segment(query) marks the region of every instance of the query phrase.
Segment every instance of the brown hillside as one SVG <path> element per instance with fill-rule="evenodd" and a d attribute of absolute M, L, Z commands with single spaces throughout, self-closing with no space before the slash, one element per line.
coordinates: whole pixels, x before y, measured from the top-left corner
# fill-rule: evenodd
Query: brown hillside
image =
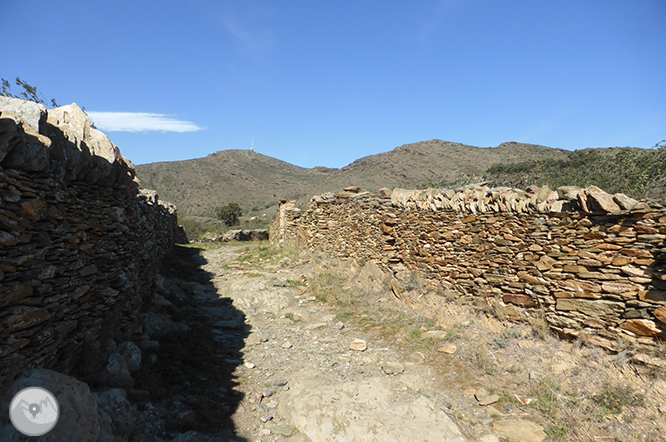
<path fill-rule="evenodd" d="M 362 158 L 341 169 L 319 167 L 312 169 L 302 168 L 258 153 L 245 150 L 230 150 L 218 152 L 203 158 L 185 161 L 146 164 L 137 166 L 137 173 L 144 187 L 157 190 L 161 198 L 177 204 L 181 216 L 212 216 L 216 207 L 232 202 L 239 202 L 245 213 L 272 216 L 279 200 L 283 198 L 295 199 L 298 205 L 304 206 L 313 195 L 328 191 L 337 191 L 350 184 L 373 190 L 383 187 L 422 187 L 431 184 L 454 182 L 462 176 L 482 175 L 493 164 L 510 164 L 530 160 L 564 159 L 568 156 L 564 150 L 519 143 L 505 143 L 495 148 L 482 148 L 435 140 L 399 146 L 389 152 Z"/>

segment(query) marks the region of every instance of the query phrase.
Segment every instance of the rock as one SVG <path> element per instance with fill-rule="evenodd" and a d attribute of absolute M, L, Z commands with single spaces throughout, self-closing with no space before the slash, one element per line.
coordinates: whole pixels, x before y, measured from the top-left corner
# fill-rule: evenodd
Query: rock
<path fill-rule="evenodd" d="M 245 325 L 243 320 L 239 319 L 231 319 L 229 320 L 222 320 L 217 322 L 212 326 L 219 328 L 225 328 L 236 329 L 241 328 Z"/>
<path fill-rule="evenodd" d="M 496 394 L 490 394 L 483 388 L 479 388 L 474 394 L 474 395 L 478 402 L 480 406 L 485 406 L 490 405 L 500 400 L 500 396 Z"/>
<path fill-rule="evenodd" d="M 492 394 L 483 399 L 478 401 L 480 406 L 485 406 L 490 405 L 499 401 L 500 397 L 500 396 L 496 394 Z"/>
<path fill-rule="evenodd" d="M 662 306 L 662 307 L 656 309 L 653 313 L 656 319 L 660 321 L 664 324 L 666 324 L 666 306 Z"/>
<path fill-rule="evenodd" d="M 648 276 L 649 274 L 643 269 L 631 265 L 621 266 L 620 270 L 630 277 L 634 276 L 635 277 L 639 277 Z"/>
<path fill-rule="evenodd" d="M 118 346 L 118 351 L 123 357 L 130 372 L 133 373 L 137 372 L 141 368 L 142 358 L 142 354 L 140 349 L 137 345 L 132 342 L 124 342 Z"/>
<path fill-rule="evenodd" d="M 613 213 L 618 212 L 621 210 L 618 204 L 615 204 L 614 197 L 595 186 L 590 186 L 585 189 L 584 193 L 587 198 L 587 205 L 589 209 L 588 211 L 596 212 L 600 211 L 602 212 Z M 578 198 L 582 198 L 580 194 Z"/>
<path fill-rule="evenodd" d="M 274 409 L 278 407 L 279 406 L 279 402 L 278 401 L 274 399 L 270 399 L 265 405 L 270 409 Z"/>
<path fill-rule="evenodd" d="M 536 264 L 536 266 L 540 271 L 544 271 L 552 269 L 554 264 L 558 261 L 546 255 L 543 255 Z"/>
<path fill-rule="evenodd" d="M 99 380 L 103 385 L 108 387 L 129 388 L 133 387 L 134 382 L 124 357 L 119 353 L 112 353 L 108 359 L 108 363 L 104 372 Z"/>
<path fill-rule="evenodd" d="M 500 442 L 500 441 L 495 435 L 491 434 L 487 434 L 482 436 L 478 439 L 478 442 Z"/>
<path fill-rule="evenodd" d="M 25 375 L 16 380 L 6 393 L 4 403 L 9 404 L 13 396 L 21 390 L 28 387 L 41 387 L 51 392 L 56 398 L 59 405 L 60 413 L 57 425 L 41 439 L 47 442 L 98 440 L 104 436 L 98 412 L 98 405 L 88 385 L 74 378 L 46 369 L 37 368 L 26 371 Z M 0 425 L 4 425 L 0 432 L 0 439 L 4 442 L 15 442 L 27 440 L 24 436 L 14 429 L 10 422 L 8 413 L 4 412 L 0 414 Z"/>
<path fill-rule="evenodd" d="M 541 442 L 547 437 L 541 426 L 530 421 L 518 420 L 506 420 L 493 423 L 493 431 L 501 437 L 506 439 L 510 442 Z"/>
<path fill-rule="evenodd" d="M 608 293 L 622 295 L 620 294 L 631 292 L 635 292 L 639 290 L 640 286 L 635 285 L 630 282 L 612 281 L 602 282 L 601 287 L 604 292 Z"/>
<path fill-rule="evenodd" d="M 92 183 L 102 182 L 108 185 L 116 182 L 117 174 L 113 171 L 123 162 L 117 148 L 103 133 L 91 127 L 91 123 L 88 117 L 74 102 L 73 104 L 49 110 L 47 115 L 48 135 L 53 141 L 52 149 L 55 156 L 61 161 L 62 169 L 54 172 L 67 181 L 84 178 Z"/>
<path fill-rule="evenodd" d="M 425 332 L 421 334 L 421 337 L 427 339 L 445 339 L 448 335 L 449 337 L 449 332 L 442 330 L 431 330 Z"/>
<path fill-rule="evenodd" d="M 257 345 L 263 342 L 267 342 L 269 338 L 265 335 L 259 332 L 253 332 L 247 337 L 246 341 L 246 345 Z"/>
<path fill-rule="evenodd" d="M 394 375 L 402 373 L 405 371 L 405 367 L 401 364 L 397 362 L 382 362 L 381 364 L 381 368 L 384 373 L 388 375 Z"/>
<path fill-rule="evenodd" d="M 474 392 L 475 399 L 478 401 L 479 401 L 483 400 L 489 396 L 489 392 L 484 388 L 480 388 Z"/>
<path fill-rule="evenodd" d="M 622 193 L 618 193 L 613 196 L 614 202 L 623 210 L 631 210 L 637 204 L 637 200 L 633 199 Z"/>
<path fill-rule="evenodd" d="M 269 239 L 269 231 L 266 229 L 254 229 L 250 230 L 229 230 L 223 235 L 219 235 L 211 234 L 207 236 L 207 242 L 217 242 L 222 241 L 226 242 L 233 241 L 264 241 Z"/>
<path fill-rule="evenodd" d="M 50 155 L 51 140 L 23 121 L 20 116 L 3 111 L 2 113 L 0 127 L 0 160 L 3 168 L 13 168 L 29 172 L 41 172 L 48 171 L 50 164 Z"/>
<path fill-rule="evenodd" d="M 357 193 L 358 192 L 343 191 L 345 190 L 342 191 L 337 193 L 336 196 L 337 198 L 342 199 L 348 199 L 356 195 Z"/>
<path fill-rule="evenodd" d="M 660 358 L 655 357 L 640 353 L 637 353 L 631 357 L 632 362 L 637 362 L 649 366 L 661 368 L 666 367 L 666 361 Z"/>
<path fill-rule="evenodd" d="M 340 321 L 338 321 L 334 326 L 336 329 L 341 330 L 344 328 L 344 323 L 343 323 Z"/>
<path fill-rule="evenodd" d="M 537 307 L 538 305 L 537 301 L 531 297 L 526 295 L 518 294 L 513 294 L 507 293 L 503 295 L 503 302 L 506 304 L 512 304 L 524 307 Z"/>
<path fill-rule="evenodd" d="M 528 377 L 529 381 L 536 381 L 536 382 L 540 381 L 543 377 L 543 373 L 534 370 L 530 370 Z"/>
<path fill-rule="evenodd" d="M 367 350 L 368 346 L 366 341 L 361 339 L 354 339 L 350 344 L 349 346 L 350 350 L 357 351 L 361 352 Z"/>
<path fill-rule="evenodd" d="M 283 348 L 288 349 L 293 347 L 292 343 L 291 342 L 287 340 L 288 341 L 285 341 L 282 345 Z"/>
<path fill-rule="evenodd" d="M 144 315 L 144 330 L 150 339 L 158 339 L 172 333 L 189 331 L 189 327 L 183 323 L 178 323 L 166 315 L 159 313 L 149 312 Z"/>
<path fill-rule="evenodd" d="M 103 392 L 93 393 L 97 404 L 97 410 L 100 417 L 101 433 L 100 442 L 122 442 L 127 441 L 137 421 L 136 409 L 128 400 L 126 390 L 114 388 Z"/>
<path fill-rule="evenodd" d="M 390 189 L 386 188 L 382 188 L 378 190 L 378 194 L 381 199 L 391 199 L 391 196 L 392 192 Z"/>
<path fill-rule="evenodd" d="M 576 201 L 578 198 L 578 194 L 582 192 L 582 188 L 575 186 L 561 186 L 556 189 L 559 199 L 569 201 Z"/>
<path fill-rule="evenodd" d="M 587 337 L 586 342 L 592 345 L 598 346 L 603 348 L 611 352 L 618 352 L 619 349 L 616 343 L 600 336 L 594 335 Z"/>
<path fill-rule="evenodd" d="M 291 427 L 287 426 L 277 425 L 279 426 L 272 427 L 271 431 L 275 434 L 277 434 L 286 437 L 290 437 L 293 435 L 293 431 Z"/>
<path fill-rule="evenodd" d="M 174 442 L 192 442 L 198 433 L 195 431 L 187 431 L 189 432 L 179 434 L 171 441 Z"/>
<path fill-rule="evenodd" d="M 327 323 L 323 322 L 316 322 L 318 323 L 313 323 L 309 324 L 304 327 L 303 326 L 303 330 L 312 330 L 322 328 L 327 326 Z"/>
<path fill-rule="evenodd" d="M 557 300 L 556 309 L 562 311 L 577 311 L 593 317 L 618 316 L 621 314 L 624 309 L 623 304 L 617 302 L 602 300 L 569 299 L 563 299 L 561 298 Z"/>
<path fill-rule="evenodd" d="M 640 336 L 645 336 L 654 337 L 662 335 L 662 331 L 653 321 L 646 319 L 629 319 L 621 324 L 620 328 L 627 330 Z"/>
<path fill-rule="evenodd" d="M 395 188 L 391 194 L 391 201 L 393 205 L 399 207 L 403 205 L 411 198 L 418 194 L 419 191 L 414 190 L 410 190 Z"/>
<path fill-rule="evenodd" d="M 441 347 L 438 350 L 438 352 L 454 355 L 457 350 L 457 346 L 453 344 L 448 344 Z"/>
<path fill-rule="evenodd" d="M 14 98 L 0 96 L 0 112 L 2 113 L 1 117 L 6 118 L 3 114 L 15 114 L 23 124 L 28 126 L 38 133 L 45 128 L 42 126 L 46 123 L 47 111 L 44 105 L 30 101 Z"/>
<path fill-rule="evenodd" d="M 429 399 L 423 396 L 413 399 L 393 402 L 392 378 L 384 376 L 367 378 L 362 381 L 332 383 L 318 379 L 317 369 L 307 369 L 294 375 L 291 390 L 283 394 L 279 408 L 280 414 L 289 418 L 291 427 L 308 437 L 313 442 L 328 442 L 333 440 L 362 442 L 391 441 L 413 441 L 463 442 L 465 439 L 455 424 L 444 412 Z"/>

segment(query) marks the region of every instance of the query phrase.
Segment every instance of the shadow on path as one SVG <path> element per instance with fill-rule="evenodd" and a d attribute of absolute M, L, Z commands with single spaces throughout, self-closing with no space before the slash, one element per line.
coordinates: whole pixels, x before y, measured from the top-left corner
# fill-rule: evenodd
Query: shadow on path
<path fill-rule="evenodd" d="M 148 359 L 136 377 L 135 399 L 140 410 L 156 406 L 164 427 L 151 431 L 153 435 L 170 441 L 174 433 L 179 434 L 195 431 L 197 435 L 184 439 L 189 442 L 218 441 L 247 441 L 237 435 L 232 417 L 243 397 L 234 375 L 235 368 L 243 363 L 242 348 L 251 328 L 245 322 L 245 315 L 234 307 L 230 299 L 217 292 L 212 283 L 213 275 L 201 269 L 206 262 L 198 248 L 177 246 L 165 263 L 161 273 L 166 276 L 158 285 L 158 295 L 147 309 L 170 317 L 179 324 L 184 324 L 187 329 L 170 333 L 159 339 L 159 347 Z M 148 439 L 149 435 L 144 431 L 133 440 L 140 442 Z"/>

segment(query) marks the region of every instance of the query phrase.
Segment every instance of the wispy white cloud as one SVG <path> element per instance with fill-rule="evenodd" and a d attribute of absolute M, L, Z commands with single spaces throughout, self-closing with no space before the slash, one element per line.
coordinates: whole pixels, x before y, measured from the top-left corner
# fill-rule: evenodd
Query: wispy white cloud
<path fill-rule="evenodd" d="M 427 43 L 435 32 L 442 27 L 452 11 L 464 4 L 461 0 L 440 0 L 429 12 L 428 18 L 424 22 L 418 30 L 418 37 L 422 43 Z"/>
<path fill-rule="evenodd" d="M 132 112 L 96 112 L 90 111 L 86 113 L 100 130 L 111 132 L 174 132 L 181 133 L 199 131 L 205 129 L 192 122 L 179 120 L 167 115 L 154 113 Z"/>
<path fill-rule="evenodd" d="M 230 39 L 236 52 L 243 57 L 258 63 L 262 63 L 276 45 L 270 22 L 271 18 L 274 14 L 274 8 L 269 3 L 261 2 L 229 0 L 218 0 L 217 7 L 207 13 L 218 23 L 226 38 Z"/>
<path fill-rule="evenodd" d="M 229 15 L 225 15 L 221 20 L 226 31 L 233 37 L 236 42 L 238 52 L 243 56 L 257 62 L 261 61 L 274 45 L 275 43 L 269 31 L 265 29 L 261 29 L 256 26 L 253 27 L 241 22 L 236 17 Z"/>

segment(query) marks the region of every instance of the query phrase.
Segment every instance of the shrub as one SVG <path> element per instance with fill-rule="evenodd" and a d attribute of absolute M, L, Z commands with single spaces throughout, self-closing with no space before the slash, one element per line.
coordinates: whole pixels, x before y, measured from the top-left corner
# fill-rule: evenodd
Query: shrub
<path fill-rule="evenodd" d="M 231 226 L 239 224 L 239 217 L 242 216 L 242 210 L 238 204 L 233 202 L 218 208 L 216 212 L 217 217 L 224 222 L 227 226 Z"/>

